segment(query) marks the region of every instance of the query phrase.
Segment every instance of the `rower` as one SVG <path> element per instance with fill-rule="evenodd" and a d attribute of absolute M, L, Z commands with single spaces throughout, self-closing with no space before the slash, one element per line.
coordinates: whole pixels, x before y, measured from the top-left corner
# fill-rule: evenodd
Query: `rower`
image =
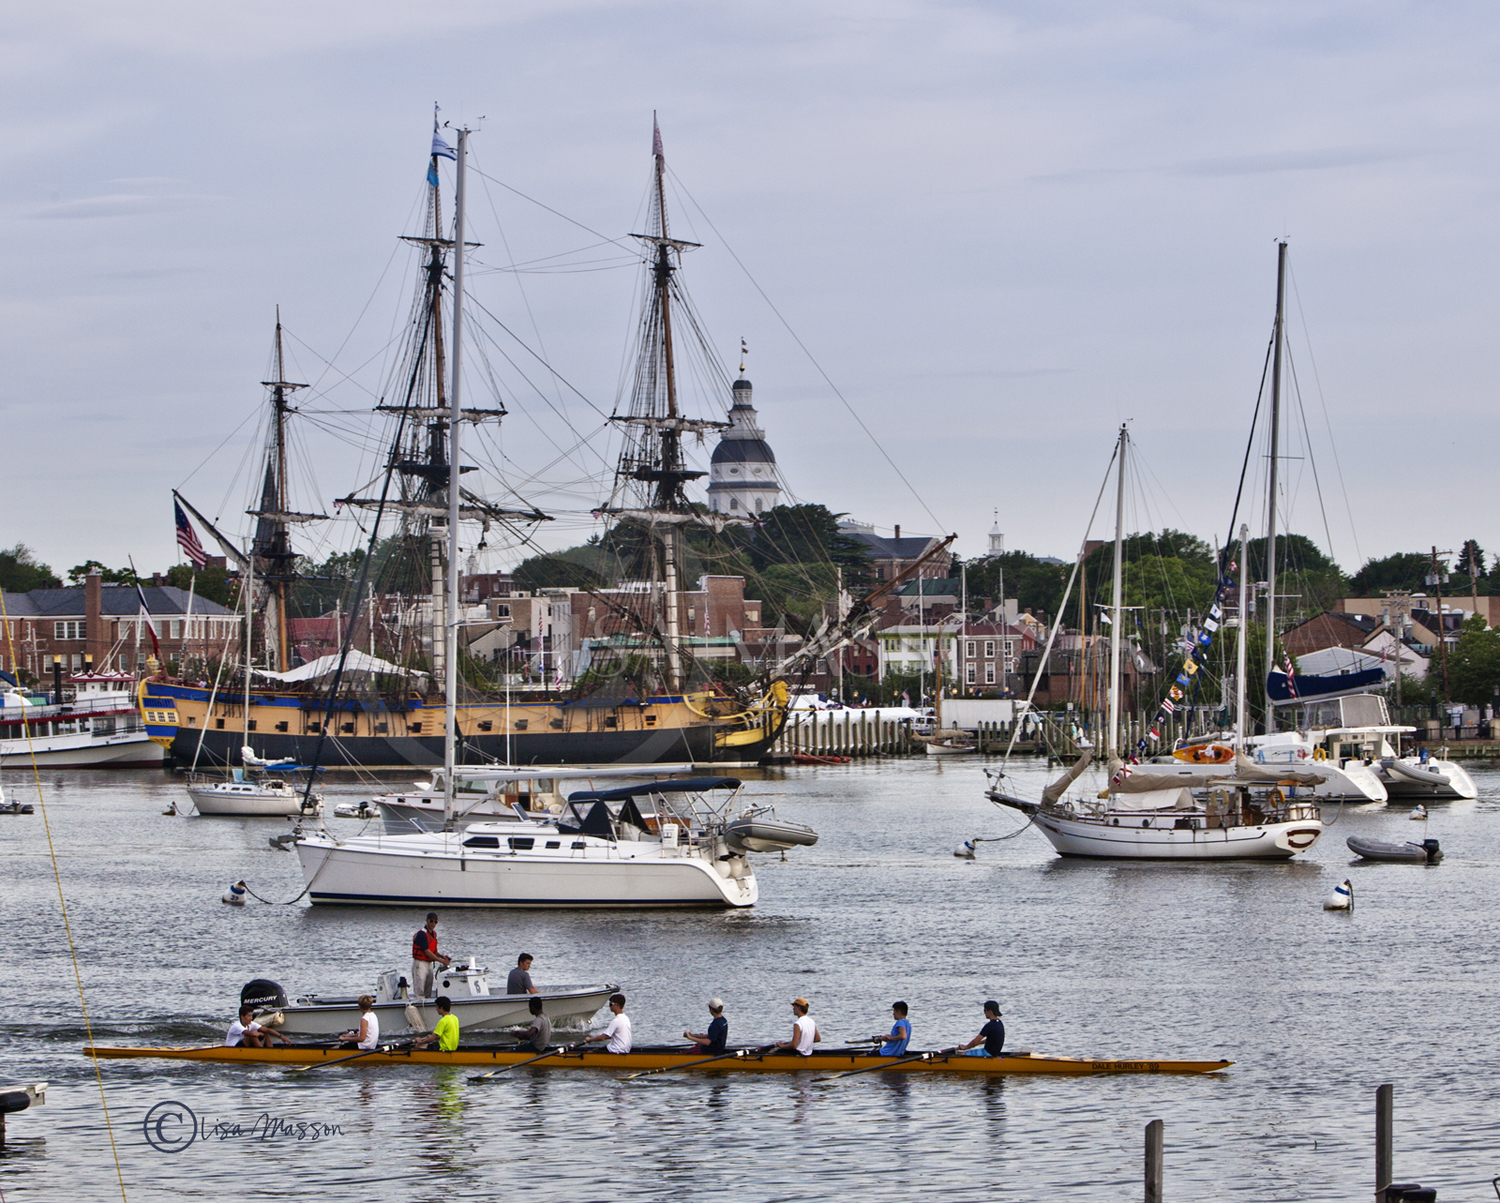
<path fill-rule="evenodd" d="M 631 1022 L 624 1012 L 627 1000 L 623 994 L 617 993 L 610 996 L 609 1005 L 613 1018 L 604 1031 L 586 1037 L 584 1043 L 594 1043 L 607 1041 L 605 1052 L 619 1054 L 629 1054 L 633 1044 Z"/>
<path fill-rule="evenodd" d="M 367 1051 L 374 1051 L 379 1046 L 379 1021 L 373 1010 L 374 1000 L 372 996 L 363 993 L 357 1001 L 361 1012 L 360 1022 L 357 1029 L 343 1034 L 338 1037 L 342 1047 L 355 1047 Z"/>
<path fill-rule="evenodd" d="M 684 1032 L 684 1037 L 694 1042 L 700 1051 L 716 1055 L 725 1052 L 728 1036 L 728 1022 L 723 1016 L 724 1002 L 716 997 L 709 1000 L 708 1005 L 711 1020 L 706 1033 Z"/>
<path fill-rule="evenodd" d="M 241 1047 L 268 1048 L 272 1040 L 287 1044 L 291 1044 L 281 1034 L 254 1021 L 254 1007 L 250 1005 L 241 1005 L 238 1020 L 231 1023 L 227 1032 L 225 1042 L 225 1047 Z"/>
<path fill-rule="evenodd" d="M 513 1028 L 510 1033 L 520 1041 L 519 1047 L 529 1048 L 538 1053 L 545 1052 L 550 1043 L 552 1035 L 552 1027 L 550 1019 L 545 1015 L 543 1001 L 540 997 L 534 996 L 529 999 L 528 1007 L 532 1017 L 529 1029 Z"/>
<path fill-rule="evenodd" d="M 908 1015 L 909 1011 L 907 1003 L 901 1001 L 892 1003 L 893 1025 L 890 1035 L 873 1038 L 881 1043 L 877 1055 L 884 1057 L 896 1057 L 905 1054 L 911 1038 L 912 1030 Z"/>
<path fill-rule="evenodd" d="M 791 1051 L 805 1057 L 812 1055 L 814 1043 L 821 1040 L 821 1036 L 809 1014 L 810 1004 L 806 998 L 798 997 L 791 1004 L 794 1015 L 792 1040 L 776 1042 L 775 1048 Z"/>
<path fill-rule="evenodd" d="M 417 1038 L 414 1042 L 414 1048 L 425 1049 L 436 1039 L 439 1051 L 454 1052 L 459 1044 L 460 1026 L 457 1019 L 451 1012 L 451 1000 L 446 996 L 438 996 L 435 1004 L 440 1016 L 432 1032 Z"/>
<path fill-rule="evenodd" d="M 1005 1029 L 1001 1019 L 1001 1012 L 996 1001 L 988 1000 L 983 1005 L 986 1022 L 977 1036 L 966 1044 L 959 1046 L 958 1051 L 968 1056 L 979 1056 L 998 1057 L 1002 1055 L 1005 1037 Z"/>
<path fill-rule="evenodd" d="M 412 988 L 416 998 L 425 999 L 436 992 L 435 965 L 439 963 L 446 967 L 451 963 L 451 959 L 439 952 L 436 930 L 438 919 L 436 912 L 428 912 L 424 928 L 414 934 L 412 944 Z"/>
<path fill-rule="evenodd" d="M 510 995 L 525 994 L 538 994 L 539 990 L 533 985 L 529 970 L 533 961 L 532 954 L 522 952 L 518 958 L 516 968 L 512 969 L 508 975 L 506 993 Z"/>

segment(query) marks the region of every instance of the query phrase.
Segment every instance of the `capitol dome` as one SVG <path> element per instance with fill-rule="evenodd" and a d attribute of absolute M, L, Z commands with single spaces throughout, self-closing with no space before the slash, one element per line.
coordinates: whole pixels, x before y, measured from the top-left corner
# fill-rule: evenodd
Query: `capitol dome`
<path fill-rule="evenodd" d="M 775 456 L 757 423 L 757 415 L 752 403 L 752 385 L 742 377 L 733 384 L 733 403 L 729 411 L 730 426 L 723 434 L 711 457 L 710 482 L 706 488 L 711 512 L 744 515 L 759 514 L 779 504 L 781 490 L 778 482 Z"/>

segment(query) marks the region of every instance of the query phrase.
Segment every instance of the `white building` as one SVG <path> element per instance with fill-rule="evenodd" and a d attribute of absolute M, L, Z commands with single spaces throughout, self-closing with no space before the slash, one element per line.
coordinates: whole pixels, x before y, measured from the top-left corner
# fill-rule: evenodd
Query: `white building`
<path fill-rule="evenodd" d="M 733 383 L 733 403 L 729 411 L 730 428 L 724 432 L 712 455 L 707 491 L 710 510 L 719 513 L 754 515 L 775 507 L 779 502 L 781 492 L 777 478 L 775 457 L 757 423 L 757 414 L 752 404 L 752 385 L 743 377 Z"/>

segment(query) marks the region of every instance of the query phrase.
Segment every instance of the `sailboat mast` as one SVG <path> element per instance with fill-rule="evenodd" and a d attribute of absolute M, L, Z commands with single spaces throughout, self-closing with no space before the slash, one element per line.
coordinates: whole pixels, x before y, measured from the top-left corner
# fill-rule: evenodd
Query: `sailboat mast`
<path fill-rule="evenodd" d="M 1125 493 L 1125 462 L 1128 443 L 1128 429 L 1123 423 L 1120 429 L 1117 471 L 1117 506 L 1113 555 L 1113 581 L 1111 614 L 1110 655 L 1110 683 L 1108 705 L 1107 756 L 1112 759 L 1118 754 L 1119 715 L 1121 686 L 1122 598 L 1123 536 L 1123 516 Z"/>
<path fill-rule="evenodd" d="M 452 381 L 450 390 L 447 554 L 445 691 L 444 816 L 446 830 L 453 817 L 457 733 L 456 710 L 458 684 L 459 578 L 458 538 L 460 509 L 461 347 L 464 289 L 464 262 L 467 129 L 460 129 L 457 134 L 455 239 L 452 335 Z"/>
<path fill-rule="evenodd" d="M 1242 523 L 1240 531 L 1239 578 L 1238 587 L 1238 632 L 1236 656 L 1236 692 L 1234 746 L 1237 753 L 1243 750 L 1245 727 L 1244 721 L 1247 692 L 1246 672 L 1247 668 L 1247 592 L 1248 570 L 1247 547 L 1249 527 Z"/>
<path fill-rule="evenodd" d="M 1266 545 L 1267 569 L 1265 687 L 1265 734 L 1271 734 L 1274 729 L 1274 710 L 1270 690 L 1270 674 L 1275 665 L 1276 559 L 1276 517 L 1278 489 L 1279 431 L 1284 319 L 1284 291 L 1287 242 L 1279 241 L 1278 246 L 1276 305 L 1273 339 L 1273 360 Z"/>
<path fill-rule="evenodd" d="M 247 558 L 244 596 L 245 602 L 245 639 L 242 660 L 244 675 L 244 701 L 242 746 L 249 747 L 249 716 L 251 696 L 251 678 L 253 655 L 253 605 L 254 583 L 254 548 L 252 539 L 251 553 Z"/>

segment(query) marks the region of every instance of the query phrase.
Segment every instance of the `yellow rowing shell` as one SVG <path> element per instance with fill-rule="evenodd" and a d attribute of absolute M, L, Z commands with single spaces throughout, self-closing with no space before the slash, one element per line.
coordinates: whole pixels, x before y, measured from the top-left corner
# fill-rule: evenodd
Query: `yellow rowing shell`
<path fill-rule="evenodd" d="M 750 1051 L 741 1056 L 703 1063 L 703 1053 L 663 1049 L 614 1054 L 598 1051 L 561 1051 L 533 1063 L 536 1069 L 597 1069 L 635 1071 L 690 1068 L 711 1072 L 836 1072 L 883 1069 L 900 1073 L 952 1073 L 983 1076 L 1018 1074 L 1092 1075 L 1118 1073 L 1163 1073 L 1188 1074 L 1220 1072 L 1234 1063 L 1227 1060 L 1110 1059 L 1020 1054 L 991 1058 L 935 1053 L 922 1060 L 898 1062 L 861 1052 L 816 1051 L 811 1057 Z M 366 1055 L 339 1048 L 151 1047 L 95 1046 L 84 1051 L 100 1058 L 155 1058 L 294 1066 L 356 1060 L 359 1065 L 449 1065 L 496 1069 L 533 1059 L 536 1053 L 464 1046 L 452 1052 L 387 1049 Z"/>

